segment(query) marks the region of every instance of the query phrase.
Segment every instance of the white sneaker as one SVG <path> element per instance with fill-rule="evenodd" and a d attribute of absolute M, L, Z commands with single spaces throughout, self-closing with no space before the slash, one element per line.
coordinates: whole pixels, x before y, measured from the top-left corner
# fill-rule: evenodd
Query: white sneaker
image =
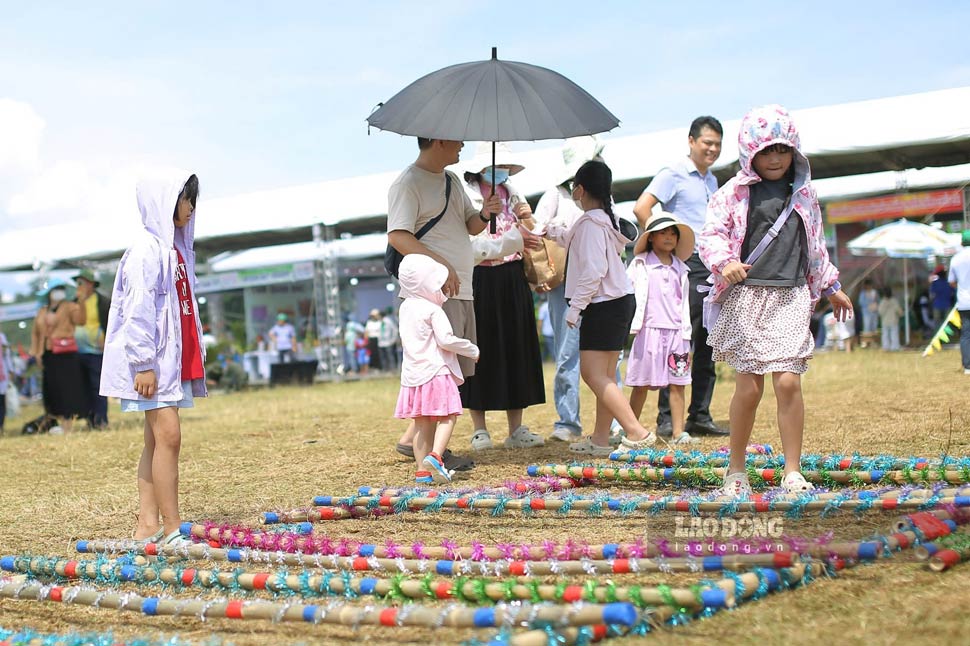
<path fill-rule="evenodd" d="M 504 442 L 504 447 L 509 449 L 518 448 L 525 448 L 544 445 L 544 439 L 539 435 L 530 431 L 527 426 L 518 426 Z"/>
<path fill-rule="evenodd" d="M 549 439 L 566 442 L 573 442 L 579 440 L 581 437 L 581 433 L 573 432 L 567 427 L 560 426 L 555 428 L 551 434 Z"/>
<path fill-rule="evenodd" d="M 964 369 L 964 374 L 966 375 L 970 375 L 970 369 Z"/>
<path fill-rule="evenodd" d="M 494 448 L 494 445 L 488 431 L 484 429 L 477 429 L 474 433 L 471 439 L 471 448 L 475 451 L 480 451 Z"/>
<path fill-rule="evenodd" d="M 62 427 L 58 425 L 50 428 L 48 432 L 51 435 L 63 435 L 64 431 Z"/>

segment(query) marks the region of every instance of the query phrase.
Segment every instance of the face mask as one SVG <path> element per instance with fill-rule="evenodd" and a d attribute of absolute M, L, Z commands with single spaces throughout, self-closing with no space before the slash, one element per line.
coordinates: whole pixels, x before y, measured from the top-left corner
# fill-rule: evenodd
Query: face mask
<path fill-rule="evenodd" d="M 485 182 L 495 186 L 505 183 L 509 178 L 509 173 L 508 169 L 502 168 L 495 168 L 494 173 L 495 171 L 494 185 L 492 182 L 492 167 L 487 167 L 482 173 L 482 177 Z"/>
<path fill-rule="evenodd" d="M 575 193 L 575 188 L 571 195 L 572 200 L 578 209 L 583 210 L 584 210 L 583 206 L 580 199 L 576 198 Z"/>
<path fill-rule="evenodd" d="M 56 303 L 61 301 L 66 298 L 66 291 L 62 289 L 54 289 L 50 291 L 50 301 Z"/>

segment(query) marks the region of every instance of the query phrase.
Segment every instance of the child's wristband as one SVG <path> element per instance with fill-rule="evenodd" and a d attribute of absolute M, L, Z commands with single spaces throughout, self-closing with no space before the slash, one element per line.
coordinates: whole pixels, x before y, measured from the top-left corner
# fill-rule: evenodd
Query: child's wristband
<path fill-rule="evenodd" d="M 823 296 L 828 297 L 837 292 L 841 290 L 841 284 L 837 279 L 830 287 L 823 291 Z"/>

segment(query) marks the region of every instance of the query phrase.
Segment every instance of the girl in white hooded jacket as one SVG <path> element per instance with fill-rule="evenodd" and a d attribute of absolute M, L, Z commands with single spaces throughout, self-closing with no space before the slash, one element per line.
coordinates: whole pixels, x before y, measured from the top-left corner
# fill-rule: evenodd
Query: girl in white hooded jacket
<path fill-rule="evenodd" d="M 398 277 L 404 299 L 399 312 L 399 332 L 404 354 L 401 375 L 401 387 L 395 413 L 396 419 L 414 419 L 416 432 L 412 443 L 417 470 L 415 477 L 416 483 L 450 482 L 453 472 L 445 468 L 443 456 L 462 406 L 457 386 L 464 381 L 456 354 L 478 360 L 479 350 L 475 344 L 454 334 L 452 326 L 441 306 L 447 299 L 441 289 L 448 277 L 448 269 L 430 257 L 420 254 L 408 254 L 401 261 Z"/>

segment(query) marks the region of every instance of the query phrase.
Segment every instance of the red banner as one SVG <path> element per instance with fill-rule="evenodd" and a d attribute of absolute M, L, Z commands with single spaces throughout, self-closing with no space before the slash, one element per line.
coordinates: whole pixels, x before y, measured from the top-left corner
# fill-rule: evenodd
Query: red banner
<path fill-rule="evenodd" d="M 826 205 L 827 222 L 834 224 L 871 220 L 920 216 L 940 213 L 961 212 L 963 208 L 962 192 L 959 188 L 933 191 L 918 192 L 855 200 L 831 202 Z"/>

